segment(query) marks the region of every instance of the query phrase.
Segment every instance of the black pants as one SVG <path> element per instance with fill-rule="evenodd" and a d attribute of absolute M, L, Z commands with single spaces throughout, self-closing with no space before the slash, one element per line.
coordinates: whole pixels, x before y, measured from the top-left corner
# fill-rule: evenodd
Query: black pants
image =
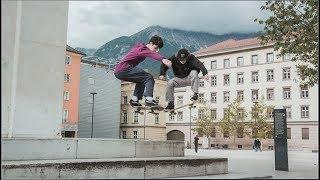
<path fill-rule="evenodd" d="M 196 143 L 195 147 L 195 151 L 197 154 L 198 149 L 198 145 Z"/>

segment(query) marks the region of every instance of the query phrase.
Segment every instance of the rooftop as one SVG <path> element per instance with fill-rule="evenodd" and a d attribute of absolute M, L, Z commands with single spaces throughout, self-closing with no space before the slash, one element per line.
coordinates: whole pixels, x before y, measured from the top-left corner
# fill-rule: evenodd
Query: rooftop
<path fill-rule="evenodd" d="M 77 54 L 84 55 L 85 57 L 86 54 L 82 52 L 75 49 L 68 45 L 66 45 L 66 50 L 70 52 L 77 53 Z"/>
<path fill-rule="evenodd" d="M 213 54 L 226 51 L 230 51 L 237 50 L 241 48 L 248 47 L 252 47 L 263 46 L 259 43 L 261 43 L 261 40 L 256 37 L 254 38 L 243 39 L 241 40 L 229 39 L 225 41 L 215 44 L 206 48 L 201 49 L 193 53 L 196 56 L 204 56 Z"/>

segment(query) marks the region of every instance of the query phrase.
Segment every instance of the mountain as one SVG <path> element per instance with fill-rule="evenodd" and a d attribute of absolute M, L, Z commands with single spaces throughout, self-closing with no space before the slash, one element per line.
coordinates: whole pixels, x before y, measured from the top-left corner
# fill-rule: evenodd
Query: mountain
<path fill-rule="evenodd" d="M 91 48 L 86 48 L 76 47 L 75 49 L 84 53 L 88 56 L 92 56 L 95 52 L 97 49 Z"/>
<path fill-rule="evenodd" d="M 103 57 L 115 63 L 117 63 L 128 51 L 136 42 L 142 42 L 147 43 L 153 35 L 158 35 L 163 38 L 164 43 L 164 47 L 160 51 L 161 54 L 168 58 L 176 53 L 179 49 L 183 48 L 187 48 L 190 52 L 194 52 L 198 50 L 228 39 L 243 39 L 248 38 L 255 37 L 259 34 L 257 32 L 251 33 L 232 33 L 220 35 L 210 34 L 212 33 L 202 32 L 188 31 L 163 27 L 157 25 L 155 26 L 151 26 L 145 29 L 130 36 L 122 36 L 118 38 L 112 40 L 106 43 L 97 49 L 93 55 L 96 56 Z M 147 59 L 138 65 L 142 67 L 142 68 L 147 69 L 155 74 L 159 73 L 160 62 L 157 62 L 153 60 Z"/>

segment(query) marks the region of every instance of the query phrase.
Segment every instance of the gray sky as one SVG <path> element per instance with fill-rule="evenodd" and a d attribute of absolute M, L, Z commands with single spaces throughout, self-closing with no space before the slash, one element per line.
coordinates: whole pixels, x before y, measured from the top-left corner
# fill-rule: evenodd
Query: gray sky
<path fill-rule="evenodd" d="M 111 40 L 121 36 L 129 36 L 151 25 L 158 25 L 171 28 L 176 28 L 184 30 L 201 31 L 217 34 L 223 34 L 233 32 L 250 32 L 262 30 L 262 26 L 252 21 L 256 18 L 264 18 L 267 16 L 265 11 L 260 10 L 260 6 L 264 3 L 260 1 L 204 1 L 200 2 L 192 1 L 159 1 L 155 2 L 145 1 L 69 1 L 68 41 L 68 44 L 74 47 L 97 48 Z"/>

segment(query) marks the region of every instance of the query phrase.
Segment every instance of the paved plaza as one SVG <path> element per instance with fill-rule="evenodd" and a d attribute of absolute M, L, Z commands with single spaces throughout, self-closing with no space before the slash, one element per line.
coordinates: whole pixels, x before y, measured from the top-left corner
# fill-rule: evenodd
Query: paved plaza
<path fill-rule="evenodd" d="M 276 179 L 318 179 L 319 175 L 318 171 L 319 169 L 318 152 L 316 153 L 311 152 L 311 150 L 306 151 L 288 151 L 288 157 L 289 171 L 275 171 L 274 164 L 274 151 L 270 151 L 255 152 L 252 150 L 231 150 L 199 149 L 197 156 L 222 157 L 228 157 L 228 163 L 229 173 L 222 175 L 203 176 L 191 177 L 183 177 L 190 179 L 196 178 L 205 179 L 230 179 L 253 178 Z M 193 149 L 185 149 L 185 156 L 192 155 L 196 155 Z"/>

